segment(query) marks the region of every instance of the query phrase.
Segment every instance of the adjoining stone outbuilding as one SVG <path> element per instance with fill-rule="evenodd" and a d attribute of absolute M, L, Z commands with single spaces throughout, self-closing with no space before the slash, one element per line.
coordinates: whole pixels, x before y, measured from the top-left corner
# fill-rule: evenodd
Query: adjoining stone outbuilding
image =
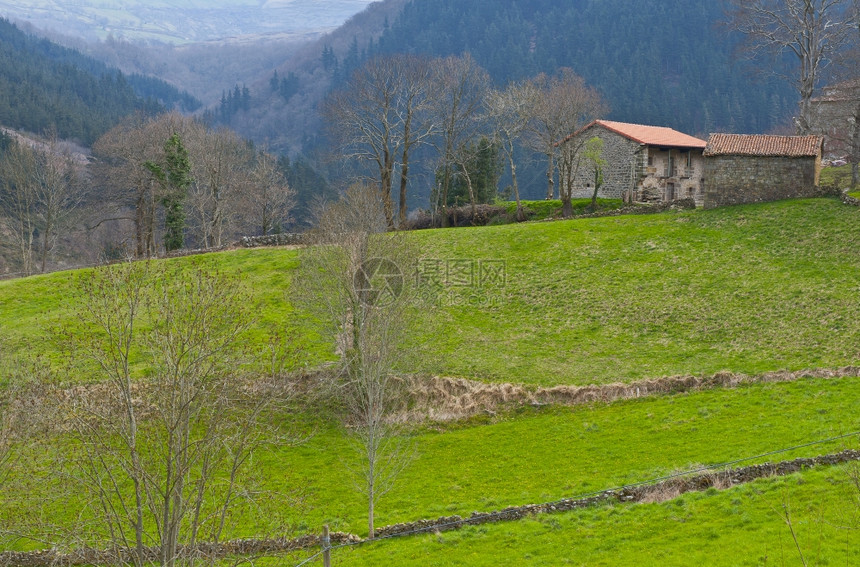
<path fill-rule="evenodd" d="M 702 206 L 704 197 L 701 181 L 704 169 L 703 151 L 706 145 L 705 141 L 669 128 L 602 120 L 596 120 L 559 143 L 563 151 L 578 151 L 586 140 L 596 137 L 603 139 L 602 157 L 607 163 L 603 170 L 604 182 L 597 196 L 605 198 L 621 198 L 629 202 L 670 202 L 675 200 L 693 198 L 698 206 Z M 580 168 L 573 182 L 572 197 L 577 198 L 591 197 L 593 190 L 593 173 Z"/>
<path fill-rule="evenodd" d="M 824 140 L 819 136 L 784 136 L 762 135 L 712 134 L 704 151 L 704 208 L 711 208 L 726 205 L 761 202 L 792 198 L 812 197 L 818 194 Z"/>

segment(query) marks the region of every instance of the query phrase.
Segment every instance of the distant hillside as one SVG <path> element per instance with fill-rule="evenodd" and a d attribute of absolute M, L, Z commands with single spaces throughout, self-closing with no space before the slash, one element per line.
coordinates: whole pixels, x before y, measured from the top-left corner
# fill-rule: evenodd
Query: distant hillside
<path fill-rule="evenodd" d="M 88 145 L 125 116 L 136 111 L 157 112 L 165 106 L 193 110 L 202 104 L 189 95 L 157 79 L 136 75 L 128 76 L 78 52 L 25 33 L 7 20 L 0 18 L 0 91 L 5 94 L 0 100 L 0 125 L 40 133 L 53 128 L 61 138 L 75 139 Z"/>
<path fill-rule="evenodd" d="M 30 0 L 23 2 L 12 0 L 0 0 L 0 12 L 8 17 L 30 22 L 36 26 L 90 39 L 104 39 L 110 35 L 135 40 L 155 41 L 180 44 L 224 39 L 228 37 L 255 35 L 269 35 L 292 36 L 331 30 L 362 9 L 370 0 L 163 0 L 78 0 L 71 2 L 64 0 Z"/>
<path fill-rule="evenodd" d="M 292 71 L 298 80 L 297 93 L 288 100 L 269 92 L 266 76 L 251 86 L 252 107 L 246 116 L 239 116 L 231 123 L 246 134 L 278 146 L 296 149 L 300 141 L 317 134 L 320 124 L 312 109 L 331 86 L 372 55 L 406 52 L 437 56 L 470 52 L 491 74 L 497 85 L 569 66 L 604 94 L 612 109 L 609 119 L 670 126 L 692 134 L 705 135 L 711 131 L 766 132 L 784 125 L 795 110 L 796 98 L 789 85 L 772 78 L 757 77 L 748 63 L 737 61 L 733 54 L 736 40 L 717 24 L 723 15 L 723 2 L 690 2 L 686 0 L 639 0 L 633 10 L 628 0 L 585 0 L 561 3 L 551 0 L 390 0 L 374 5 L 340 29 L 311 45 L 276 69 L 282 79 Z"/>
<path fill-rule="evenodd" d="M 325 69 L 322 60 L 322 52 L 331 49 L 339 57 L 346 57 L 352 45 L 367 45 L 376 40 L 390 22 L 396 19 L 398 14 L 407 0 L 384 0 L 369 4 L 365 10 L 352 17 L 340 27 L 316 41 L 311 42 L 281 58 L 279 64 L 273 65 L 253 81 L 248 81 L 251 98 L 250 110 L 231 116 L 228 124 L 243 135 L 265 144 L 271 149 L 286 153 L 311 152 L 315 144 L 321 125 L 316 109 L 318 103 L 331 90 L 333 69 Z M 276 71 L 280 79 L 287 79 L 292 72 L 296 79 L 296 84 L 290 97 L 284 97 L 279 89 L 272 89 L 271 81 Z M 220 89 L 229 91 L 237 83 L 224 81 Z M 216 101 L 215 111 L 220 110 Z"/>

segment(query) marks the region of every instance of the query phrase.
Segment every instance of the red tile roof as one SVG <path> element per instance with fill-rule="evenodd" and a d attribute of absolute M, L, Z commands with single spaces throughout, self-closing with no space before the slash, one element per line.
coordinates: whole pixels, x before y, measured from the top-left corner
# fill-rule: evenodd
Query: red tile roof
<path fill-rule="evenodd" d="M 704 148 L 708 143 L 702 140 L 666 127 L 651 126 L 604 120 L 596 120 L 568 137 L 563 141 L 569 140 L 580 133 L 594 126 L 600 126 L 634 141 L 639 143 L 653 146 L 683 148 Z"/>
<path fill-rule="evenodd" d="M 784 136 L 762 135 L 720 134 L 711 134 L 706 148 L 704 152 L 705 156 L 733 155 L 754 156 L 785 157 L 812 157 L 817 156 L 821 153 L 822 140 L 821 136 Z"/>

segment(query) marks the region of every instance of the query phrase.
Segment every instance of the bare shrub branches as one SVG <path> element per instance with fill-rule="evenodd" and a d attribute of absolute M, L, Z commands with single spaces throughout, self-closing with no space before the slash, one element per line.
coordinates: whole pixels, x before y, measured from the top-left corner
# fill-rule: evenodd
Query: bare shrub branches
<path fill-rule="evenodd" d="M 243 467 L 255 448 L 270 431 L 262 419 L 271 400 L 243 390 L 234 375 L 244 358 L 243 337 L 251 320 L 244 291 L 237 280 L 196 265 L 188 271 L 147 262 L 136 262 L 97 269 L 81 283 L 85 302 L 78 315 L 88 331 L 70 334 L 70 339 L 82 357 L 95 363 L 106 385 L 103 398 L 72 397 L 63 411 L 70 416 L 76 442 L 78 479 L 96 513 L 98 534 L 108 542 L 119 560 L 130 554 L 132 564 L 144 565 L 152 546 L 157 546 L 161 565 L 173 565 L 179 560 L 194 563 L 195 556 L 185 556 L 202 542 L 217 543 L 222 539 L 231 508 L 237 503 Z"/>

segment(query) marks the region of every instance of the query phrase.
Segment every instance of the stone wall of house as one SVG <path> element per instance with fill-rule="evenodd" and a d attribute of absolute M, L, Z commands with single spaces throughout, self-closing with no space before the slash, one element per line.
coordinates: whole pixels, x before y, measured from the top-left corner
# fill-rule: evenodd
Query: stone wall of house
<path fill-rule="evenodd" d="M 734 156 L 709 156 L 705 158 L 704 181 L 705 198 L 703 207 L 710 208 L 726 205 L 773 201 L 782 199 L 818 196 L 820 192 L 816 186 L 817 177 L 818 159 L 811 157 L 802 158 Z"/>
<path fill-rule="evenodd" d="M 601 127 L 594 127 L 579 134 L 587 140 L 598 136 L 604 143 L 602 157 L 607 162 L 604 171 L 604 182 L 599 192 L 598 196 L 602 198 L 622 199 L 625 193 L 634 188 L 638 173 L 642 167 L 642 148 L 639 144 L 620 135 Z M 577 173 L 572 194 L 573 198 L 589 198 L 593 195 L 594 174 L 593 169 L 583 159 Z"/>
<path fill-rule="evenodd" d="M 700 149 L 685 151 L 678 149 L 662 150 L 649 146 L 643 156 L 644 166 L 640 172 L 634 195 L 634 200 L 644 202 L 667 202 L 683 199 L 693 199 L 698 207 L 703 206 L 704 196 L 702 181 L 704 170 L 704 160 Z M 670 159 L 674 160 L 674 167 L 670 169 Z M 687 156 L 691 157 L 687 165 Z"/>

